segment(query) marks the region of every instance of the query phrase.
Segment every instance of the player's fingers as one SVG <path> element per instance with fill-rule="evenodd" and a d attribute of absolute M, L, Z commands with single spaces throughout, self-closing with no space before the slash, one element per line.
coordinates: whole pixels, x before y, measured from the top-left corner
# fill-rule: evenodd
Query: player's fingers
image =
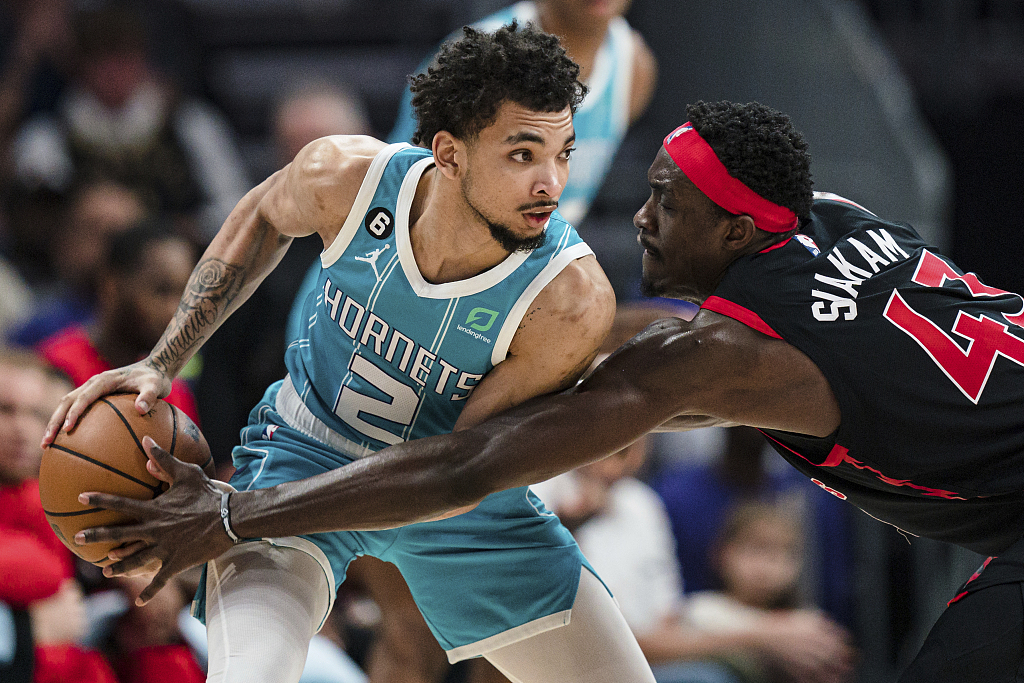
<path fill-rule="evenodd" d="M 153 508 L 153 502 L 149 500 L 143 500 L 96 492 L 84 492 L 78 495 L 78 502 L 88 506 L 126 513 L 133 518 L 140 520 L 150 519 L 159 514 Z"/>
<path fill-rule="evenodd" d="M 173 478 L 156 464 L 155 460 L 147 460 L 146 467 L 148 472 L 156 478 L 167 483 L 173 483 Z"/>
<path fill-rule="evenodd" d="M 50 418 L 43 436 L 41 446 L 45 448 L 52 443 L 58 433 L 65 423 L 69 410 L 77 395 L 76 391 L 72 391 L 61 399 Z"/>
<path fill-rule="evenodd" d="M 150 583 L 140 594 L 136 600 L 135 605 L 140 606 L 145 604 L 150 600 L 165 586 L 167 582 L 175 573 L 167 570 L 162 566 Z"/>
<path fill-rule="evenodd" d="M 86 545 L 91 543 L 102 542 L 124 543 L 129 542 L 142 541 L 147 543 L 152 540 L 152 535 L 144 531 L 141 526 L 130 526 L 104 527 L 95 527 L 81 530 L 75 534 L 73 540 L 76 545 Z"/>
<path fill-rule="evenodd" d="M 73 399 L 66 413 L 65 419 L 61 427 L 65 432 L 71 432 L 77 424 L 80 417 L 91 404 L 103 396 L 110 393 L 114 390 L 114 386 L 107 387 L 107 383 L 102 380 L 100 376 L 94 376 L 85 384 L 67 396 Z"/>
<path fill-rule="evenodd" d="M 149 575 L 157 571 L 162 564 L 162 560 L 154 554 L 154 550 L 148 546 L 131 555 L 104 567 L 103 574 L 108 577 Z"/>
<path fill-rule="evenodd" d="M 139 394 L 135 402 L 135 406 L 140 415 L 147 413 L 150 409 L 155 404 L 159 397 L 159 388 L 155 382 L 148 382 L 140 387 Z"/>
<path fill-rule="evenodd" d="M 115 547 L 109 551 L 107 557 L 112 560 L 119 561 L 144 549 L 147 547 L 147 543 L 140 541 L 136 541 L 126 545 Z"/>
<path fill-rule="evenodd" d="M 144 448 L 150 459 L 147 465 L 147 469 L 158 478 L 165 482 L 173 484 L 178 477 L 186 472 L 188 465 L 179 460 L 162 448 L 150 436 L 144 436 L 142 442 Z M 156 470 L 152 469 L 149 465 L 154 465 Z"/>

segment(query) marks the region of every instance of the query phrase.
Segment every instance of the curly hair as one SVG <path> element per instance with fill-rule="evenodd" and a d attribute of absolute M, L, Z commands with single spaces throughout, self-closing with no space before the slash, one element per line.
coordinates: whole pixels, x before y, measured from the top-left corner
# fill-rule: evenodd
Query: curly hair
<path fill-rule="evenodd" d="M 812 182 L 807 144 L 800 133 L 794 129 L 788 116 L 757 102 L 738 104 L 727 101 L 708 103 L 701 101 L 687 106 L 687 117 L 698 133 L 711 147 L 729 173 L 763 198 L 790 209 L 803 221 L 809 219 L 812 201 Z"/>
<path fill-rule="evenodd" d="M 567 56 L 557 37 L 537 30 L 530 25 L 520 29 L 514 21 L 490 34 L 465 26 L 463 38 L 445 43 L 426 72 L 411 77 L 412 102 L 418 121 L 418 128 L 412 139 L 414 144 L 429 146 L 438 130 L 446 130 L 460 139 L 471 140 L 496 119 L 499 107 L 505 102 L 511 102 L 537 112 L 557 112 L 569 107 L 573 115 L 588 90 L 579 80 L 579 66 Z"/>

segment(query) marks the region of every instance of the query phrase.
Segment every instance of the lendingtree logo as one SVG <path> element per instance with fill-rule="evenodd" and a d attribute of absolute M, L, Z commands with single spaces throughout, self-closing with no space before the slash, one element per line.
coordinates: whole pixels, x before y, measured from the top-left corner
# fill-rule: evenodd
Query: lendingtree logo
<path fill-rule="evenodd" d="M 492 327 L 498 315 L 499 312 L 480 307 L 471 310 L 468 315 L 465 324 L 471 328 L 480 332 L 486 332 Z"/>

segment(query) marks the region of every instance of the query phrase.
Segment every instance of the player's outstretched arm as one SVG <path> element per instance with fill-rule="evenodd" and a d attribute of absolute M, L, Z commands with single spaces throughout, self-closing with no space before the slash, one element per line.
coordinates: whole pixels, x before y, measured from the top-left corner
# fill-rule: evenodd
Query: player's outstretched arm
<path fill-rule="evenodd" d="M 60 429 L 71 429 L 88 406 L 103 395 L 119 391 L 140 393 L 135 406 L 142 415 L 157 398 L 168 395 L 172 379 L 225 319 L 245 301 L 280 260 L 293 237 L 319 232 L 329 245 L 346 216 L 371 159 L 384 143 L 361 136 L 339 136 L 311 142 L 292 162 L 249 192 L 234 208 L 196 266 L 172 320 L 148 357 L 138 363 L 96 375 L 61 401 L 50 420 L 42 441 L 44 447 L 51 443 Z"/>
<path fill-rule="evenodd" d="M 287 536 L 344 529 L 381 529 L 422 521 L 477 502 L 494 491 L 535 483 L 614 453 L 677 415 L 703 416 L 694 423 L 732 422 L 825 436 L 837 427 L 840 414 L 826 382 L 809 360 L 794 348 L 715 314 L 700 314 L 693 325 L 679 319 L 659 321 L 614 353 L 581 385 L 563 393 L 531 400 L 469 429 L 400 444 L 324 474 L 262 490 L 235 493 L 230 500 L 229 518 L 235 534 L 244 538 Z M 107 495 L 89 494 L 82 503 L 123 511 L 143 521 L 137 525 L 86 530 L 76 537 L 77 542 L 142 541 L 152 544 L 104 570 L 113 573 L 133 571 L 159 559 L 162 578 L 217 556 L 230 543 L 221 518 L 221 497 L 195 467 L 180 462 L 152 447 L 149 456 L 176 479 L 168 492 L 151 501 L 128 501 Z"/>

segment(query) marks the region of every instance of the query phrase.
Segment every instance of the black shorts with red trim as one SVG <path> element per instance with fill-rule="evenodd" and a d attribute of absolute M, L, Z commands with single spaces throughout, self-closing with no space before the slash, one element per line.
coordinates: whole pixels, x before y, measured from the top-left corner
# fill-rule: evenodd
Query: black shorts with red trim
<path fill-rule="evenodd" d="M 1024 538 L 997 557 L 989 557 L 958 591 L 929 633 L 918 655 L 899 678 L 899 683 L 1000 683 L 1024 680 Z"/>

